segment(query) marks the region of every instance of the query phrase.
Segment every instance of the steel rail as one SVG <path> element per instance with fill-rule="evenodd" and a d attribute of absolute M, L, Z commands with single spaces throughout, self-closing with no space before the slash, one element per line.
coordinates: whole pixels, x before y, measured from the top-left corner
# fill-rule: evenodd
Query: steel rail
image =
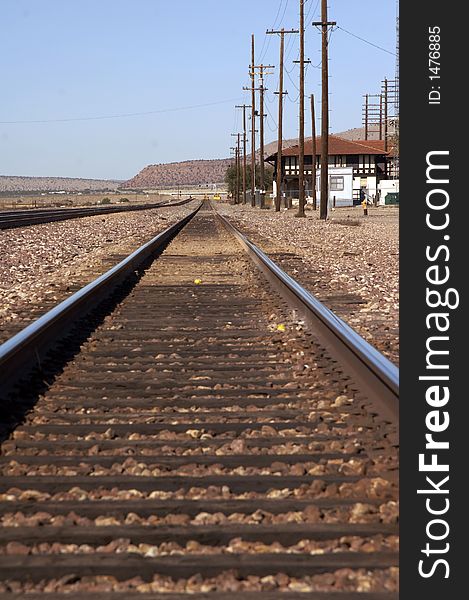
<path fill-rule="evenodd" d="M 318 335 L 334 357 L 351 372 L 355 380 L 372 401 L 385 408 L 386 416 L 394 421 L 398 418 L 399 404 L 399 369 L 390 361 L 341 319 L 325 306 L 311 293 L 285 272 L 271 259 L 245 236 L 226 218 L 215 211 L 218 217 L 228 230 L 233 233 L 240 244 L 247 252 L 253 261 L 274 287 L 287 302 L 298 311 L 309 325 Z"/>
<path fill-rule="evenodd" d="M 195 215 L 203 204 L 200 204 L 194 211 L 156 236 L 136 250 L 119 263 L 46 313 L 0 346 L 0 371 L 2 378 L 0 385 L 0 399 L 6 396 L 13 386 L 19 382 L 33 367 L 41 364 L 41 359 L 52 346 L 66 335 L 74 324 L 106 298 L 153 254 L 163 248 Z"/>
<path fill-rule="evenodd" d="M 186 199 L 178 202 L 163 202 L 151 204 L 150 203 L 131 206 L 105 206 L 55 209 L 29 209 L 32 211 L 0 211 L 0 230 L 22 227 L 45 223 L 98 215 L 104 215 L 113 213 L 139 211 L 172 206 L 179 206 L 189 202 L 193 199 Z"/>

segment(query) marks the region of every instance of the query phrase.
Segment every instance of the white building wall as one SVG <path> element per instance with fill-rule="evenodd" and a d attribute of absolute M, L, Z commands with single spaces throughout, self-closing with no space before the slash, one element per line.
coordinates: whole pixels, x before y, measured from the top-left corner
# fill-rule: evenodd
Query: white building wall
<path fill-rule="evenodd" d="M 335 203 L 337 207 L 344 206 L 352 206 L 353 202 L 353 167 L 333 167 L 329 166 L 328 170 L 329 180 L 329 196 L 330 206 L 333 206 L 333 199 L 335 196 Z M 335 190 L 331 189 L 331 177 L 343 177 L 343 190 Z M 320 187 L 321 169 L 319 168 L 316 173 L 316 188 L 317 202 L 320 202 Z M 311 195 L 307 199 L 308 203 L 312 203 L 313 199 Z"/>
<path fill-rule="evenodd" d="M 383 180 L 379 182 L 378 187 L 380 194 L 380 198 L 379 205 L 385 205 L 385 198 L 387 193 L 399 192 L 399 179 L 393 179 L 395 180 L 389 179 L 391 180 Z"/>

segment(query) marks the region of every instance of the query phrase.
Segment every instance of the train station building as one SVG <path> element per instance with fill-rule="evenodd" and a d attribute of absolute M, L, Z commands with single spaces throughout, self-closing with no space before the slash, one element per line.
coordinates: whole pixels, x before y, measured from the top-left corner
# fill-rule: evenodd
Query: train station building
<path fill-rule="evenodd" d="M 387 180 L 395 179 L 394 157 L 392 147 L 385 152 L 384 145 L 384 140 L 366 140 L 354 141 L 330 135 L 329 140 L 329 181 L 330 201 L 334 198 L 337 206 L 349 206 L 360 203 L 360 197 L 364 195 L 371 200 L 375 200 L 381 189 L 380 182 Z M 295 145 L 282 150 L 282 172 L 283 192 L 287 198 L 298 199 L 299 161 L 299 146 Z M 313 148 L 312 139 L 305 141 L 304 171 L 306 196 L 312 201 L 312 162 Z M 321 138 L 316 139 L 316 180 L 317 199 L 319 202 Z M 277 151 L 269 156 L 265 160 L 274 167 L 274 197 L 276 192 Z"/>

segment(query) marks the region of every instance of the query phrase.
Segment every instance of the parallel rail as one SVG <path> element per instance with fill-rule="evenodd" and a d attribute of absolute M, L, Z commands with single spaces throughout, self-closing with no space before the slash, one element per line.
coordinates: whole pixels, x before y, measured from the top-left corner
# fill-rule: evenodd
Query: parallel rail
<path fill-rule="evenodd" d="M 80 319 L 88 312 L 114 291 L 117 287 L 153 255 L 158 252 L 193 218 L 200 208 L 200 204 L 194 211 L 147 242 L 115 266 L 59 304 L 4 343 L 0 347 L 0 372 L 2 372 L 2 383 L 0 387 L 0 399 L 34 366 L 40 365 L 41 359 L 58 338 L 63 338 L 76 321 Z"/>
<path fill-rule="evenodd" d="M 46 209 L 34 209 L 26 211 L 0 211 L 0 230 L 24 227 L 39 224 L 66 220 L 113 213 L 139 211 L 171 206 L 178 206 L 191 202 L 193 198 L 175 202 L 150 203 L 126 206 L 100 206 L 80 208 Z"/>
<path fill-rule="evenodd" d="M 218 217 L 248 253 L 253 261 L 279 293 L 287 299 L 293 307 L 299 309 L 303 317 L 328 346 L 333 348 L 335 356 L 351 369 L 362 385 L 387 408 L 389 414 L 394 420 L 398 418 L 399 378 L 399 369 L 348 325 L 320 302 L 312 294 L 286 273 L 261 250 L 244 236 L 236 227 L 217 212 Z M 83 312 L 100 301 L 153 254 L 166 245 L 195 215 L 202 204 L 195 211 L 155 237 L 107 272 L 77 292 L 0 346 L 0 371 L 12 380 L 14 373 L 21 373 L 25 364 L 37 363 L 46 348 L 53 343 L 55 330 L 62 335 L 71 322 L 83 316 Z"/>

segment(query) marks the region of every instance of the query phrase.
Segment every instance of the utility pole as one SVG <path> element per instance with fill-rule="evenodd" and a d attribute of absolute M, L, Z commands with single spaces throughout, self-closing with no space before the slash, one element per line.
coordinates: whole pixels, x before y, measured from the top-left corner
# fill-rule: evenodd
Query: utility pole
<path fill-rule="evenodd" d="M 237 204 L 240 204 L 240 138 L 241 134 L 239 132 L 237 135 L 237 149 L 238 165 L 236 174 L 237 176 Z"/>
<path fill-rule="evenodd" d="M 230 147 L 230 151 L 231 151 L 235 158 L 235 171 L 237 168 L 237 162 L 236 147 Z M 231 203 L 235 204 L 236 202 L 236 188 L 233 193 L 233 197 L 232 198 L 233 202 Z"/>
<path fill-rule="evenodd" d="M 242 88 L 245 89 L 251 89 L 252 91 L 253 98 L 255 98 L 255 91 L 260 91 L 260 111 L 259 115 L 260 123 L 260 177 L 261 199 L 261 208 L 265 207 L 264 206 L 265 182 L 264 155 L 264 120 L 265 116 L 264 111 L 264 93 L 266 90 L 263 83 L 264 75 L 269 74 L 264 72 L 267 69 L 274 68 L 274 65 L 251 65 L 253 76 L 253 83 L 251 88 Z M 259 71 L 260 87 L 256 88 L 254 80 L 257 68 Z M 253 157 L 253 165 L 255 169 L 255 151 Z M 254 172 L 253 185 L 255 185 L 255 170 Z M 255 206 L 255 201 L 253 201 L 251 206 Z M 254 110 L 253 117 L 257 114 Z M 254 139 L 255 134 L 254 132 L 253 139 Z"/>
<path fill-rule="evenodd" d="M 368 140 L 368 109 L 369 97 L 367 93 L 365 96 L 365 140 Z"/>
<path fill-rule="evenodd" d="M 398 103 L 398 97 L 399 91 L 398 84 L 398 80 L 390 80 L 385 78 L 382 83 L 382 92 L 384 108 L 383 124 L 384 126 L 384 151 L 387 153 L 390 149 L 390 138 L 395 138 L 393 142 L 397 142 L 399 124 Z M 392 174 L 394 178 L 397 174 L 399 162 L 398 153 L 398 143 L 393 143 L 392 147 L 393 151 L 392 162 L 386 161 L 386 173 L 389 177 Z M 389 132 L 390 125 L 394 128 Z"/>
<path fill-rule="evenodd" d="M 236 164 L 236 189 L 235 200 L 235 204 L 239 204 L 239 146 L 236 146 L 235 150 Z"/>
<path fill-rule="evenodd" d="M 313 206 L 313 210 L 317 210 L 316 187 L 316 136 L 315 115 L 314 98 L 314 94 L 311 94 L 311 111 L 312 133 L 312 186 Z"/>
<path fill-rule="evenodd" d="M 364 94 L 364 102 L 362 111 L 363 123 L 365 130 L 365 140 L 372 139 L 372 135 L 374 134 L 378 135 L 380 140 L 382 139 L 382 94 Z"/>
<path fill-rule="evenodd" d="M 329 119 L 328 75 L 328 42 L 327 37 L 328 31 L 328 27 L 336 25 L 336 22 L 329 22 L 327 19 L 327 0 L 321 0 L 321 21 L 311 23 L 322 27 L 322 111 L 321 144 L 321 171 L 320 186 L 321 190 L 320 203 L 320 219 L 326 219 L 328 210 L 328 153 Z"/>
<path fill-rule="evenodd" d="M 240 187 L 239 183 L 240 175 L 240 139 L 241 133 L 232 133 L 231 135 L 237 138 L 237 144 L 234 148 L 235 153 L 236 177 L 236 185 L 235 204 L 240 204 Z"/>
<path fill-rule="evenodd" d="M 299 203 L 298 212 L 296 216 L 301 217 L 305 217 L 304 168 L 304 0 L 300 0 L 300 23 L 299 27 L 300 33 L 300 83 L 299 98 L 300 102 L 299 109 Z"/>
<path fill-rule="evenodd" d="M 246 171 L 247 167 L 246 160 L 247 162 L 246 151 L 246 144 L 247 140 L 246 133 L 246 108 L 250 108 L 250 105 L 242 104 L 244 105 L 237 105 L 236 108 L 243 108 L 243 170 L 242 174 L 243 190 L 243 204 L 246 204 L 247 199 L 246 196 Z"/>
<path fill-rule="evenodd" d="M 260 65 L 260 70 L 259 74 L 260 86 L 259 85 L 260 93 L 260 125 L 259 129 L 260 133 L 260 207 L 264 209 L 265 187 L 265 178 L 264 155 L 264 89 L 265 91 L 263 75 L 264 75 L 263 65 Z"/>
<path fill-rule="evenodd" d="M 286 32 L 283 27 L 280 31 L 268 30 L 267 29 L 266 34 L 280 34 L 279 86 L 278 92 L 274 92 L 279 95 L 278 114 L 278 140 L 277 151 L 276 174 L 276 191 L 275 208 L 276 212 L 280 212 L 282 184 L 282 152 L 283 130 L 283 95 L 287 94 L 283 89 L 284 63 L 284 33 L 291 34 L 300 32 L 292 29 Z"/>
<path fill-rule="evenodd" d="M 260 135 L 260 182 L 261 204 L 261 208 L 264 208 L 265 188 L 265 177 L 264 154 L 264 120 L 265 116 L 264 111 L 264 92 L 268 89 L 264 87 L 264 75 L 269 73 L 265 73 L 266 69 L 274 68 L 273 65 L 262 65 L 255 65 L 254 68 L 259 70 L 259 81 L 260 103 L 260 114 L 259 112 L 260 125 L 259 129 Z"/>
<path fill-rule="evenodd" d="M 384 80 L 384 151 L 387 152 L 388 148 L 388 81 L 386 77 Z"/>
<path fill-rule="evenodd" d="M 260 108 L 259 116 L 260 122 L 259 131 L 260 133 L 260 208 L 264 208 L 265 182 L 264 152 L 264 92 L 263 71 L 261 65 L 261 69 L 259 74 Z"/>
<path fill-rule="evenodd" d="M 255 123 L 255 72 L 254 68 L 255 62 L 255 45 L 254 34 L 252 34 L 251 55 L 251 66 L 250 70 L 251 82 L 251 113 L 252 117 L 251 126 L 252 130 L 251 145 L 251 206 L 255 208 L 255 165 L 256 161 L 255 152 L 255 134 L 256 130 Z"/>
<path fill-rule="evenodd" d="M 381 93 L 379 96 L 379 140 L 382 140 L 383 132 L 383 96 Z"/>

